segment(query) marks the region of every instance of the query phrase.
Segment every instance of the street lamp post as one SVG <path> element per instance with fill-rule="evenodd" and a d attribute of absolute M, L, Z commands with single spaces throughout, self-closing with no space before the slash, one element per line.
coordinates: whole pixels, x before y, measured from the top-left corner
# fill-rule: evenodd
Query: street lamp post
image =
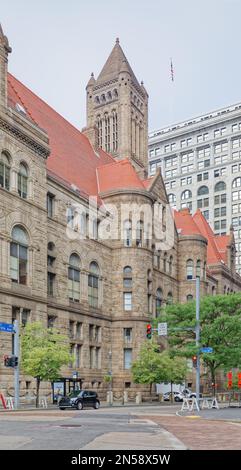
<path fill-rule="evenodd" d="M 199 403 L 200 393 L 200 279 L 197 275 L 196 280 L 196 324 L 195 333 L 196 337 L 197 355 L 196 380 L 196 395 L 197 403 Z"/>
<path fill-rule="evenodd" d="M 109 392 L 110 398 L 109 396 L 110 404 L 111 406 L 112 404 L 112 353 L 111 349 L 108 353 L 109 363 Z"/>

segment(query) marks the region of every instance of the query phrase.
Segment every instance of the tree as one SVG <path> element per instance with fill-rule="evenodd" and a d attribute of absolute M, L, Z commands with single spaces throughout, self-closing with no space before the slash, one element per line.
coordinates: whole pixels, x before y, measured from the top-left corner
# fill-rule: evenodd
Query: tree
<path fill-rule="evenodd" d="M 28 323 L 22 331 L 21 338 L 21 364 L 23 372 L 36 378 L 36 407 L 39 407 L 39 393 L 41 381 L 51 381 L 55 380 L 59 377 L 61 367 L 68 364 L 73 359 L 69 352 L 69 344 L 67 336 L 62 335 L 55 329 L 47 329 L 39 322 L 35 322 L 33 323 Z"/>
<path fill-rule="evenodd" d="M 165 362 L 165 370 L 166 380 L 164 380 L 171 384 L 171 401 L 173 401 L 173 384 L 180 384 L 184 381 L 187 374 L 187 360 L 182 357 L 177 356 L 170 354 L 172 353 L 168 350 L 161 353 L 162 358 Z"/>
<path fill-rule="evenodd" d="M 223 368 L 226 371 L 241 364 L 241 294 L 233 294 L 228 296 L 221 295 L 215 296 L 207 296 L 200 300 L 200 326 L 201 330 L 200 343 L 200 347 L 213 347 L 213 353 L 201 353 L 201 358 L 205 366 L 209 369 L 214 389 L 216 384 L 215 376 L 217 369 Z M 198 352 L 195 343 L 195 302 L 190 302 L 185 304 L 175 304 L 167 306 L 162 316 L 162 321 L 167 321 L 168 325 L 168 339 L 170 348 L 172 352 L 178 355 L 190 358 Z"/>
<path fill-rule="evenodd" d="M 160 346 L 153 340 L 144 343 L 141 348 L 138 359 L 132 366 L 132 372 L 134 383 L 149 384 L 150 386 L 150 394 L 151 392 L 153 383 L 170 382 L 172 387 L 172 383 L 180 383 L 185 378 L 186 372 L 186 365 L 182 358 L 177 358 L 171 357 L 168 351 L 160 352 Z"/>

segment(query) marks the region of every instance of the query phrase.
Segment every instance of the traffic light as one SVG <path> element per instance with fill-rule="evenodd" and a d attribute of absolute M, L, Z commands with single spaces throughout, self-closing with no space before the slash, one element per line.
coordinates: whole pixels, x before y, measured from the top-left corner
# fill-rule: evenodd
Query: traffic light
<path fill-rule="evenodd" d="M 18 357 L 16 356 L 11 356 L 11 367 L 17 367 L 18 365 Z"/>
<path fill-rule="evenodd" d="M 193 355 L 195 356 L 192 356 L 192 362 L 193 368 L 197 368 L 197 356 Z"/>
<path fill-rule="evenodd" d="M 238 378 L 238 388 L 241 388 L 241 373 L 240 372 L 237 374 Z"/>
<path fill-rule="evenodd" d="M 147 339 L 151 339 L 152 335 L 152 326 L 151 324 L 147 324 L 146 327 L 146 335 Z"/>
<path fill-rule="evenodd" d="M 6 355 L 4 355 L 4 366 L 7 367 L 11 367 L 10 361 L 11 363 L 11 357 Z"/>
<path fill-rule="evenodd" d="M 18 357 L 16 356 L 12 356 L 4 355 L 4 366 L 7 367 L 17 367 L 18 365 Z"/>
<path fill-rule="evenodd" d="M 233 385 L 233 376 L 232 371 L 231 371 L 227 373 L 228 383 L 228 389 L 231 389 Z"/>

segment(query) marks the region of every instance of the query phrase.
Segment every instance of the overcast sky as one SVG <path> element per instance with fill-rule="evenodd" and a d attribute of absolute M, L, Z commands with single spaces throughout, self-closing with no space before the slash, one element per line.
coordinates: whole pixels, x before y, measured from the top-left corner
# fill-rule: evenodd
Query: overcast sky
<path fill-rule="evenodd" d="M 85 125 L 85 87 L 92 71 L 97 77 L 113 46 L 117 37 L 138 79 L 143 80 L 149 95 L 149 130 L 153 130 L 181 120 L 241 101 L 241 0 L 123 0 L 119 1 L 107 0 L 0 0 L 0 20 L 14 52 L 9 56 L 9 70 L 19 79 L 76 126 L 80 128 Z M 172 57 L 174 72 L 174 82 L 171 81 L 170 66 L 170 57 Z"/>

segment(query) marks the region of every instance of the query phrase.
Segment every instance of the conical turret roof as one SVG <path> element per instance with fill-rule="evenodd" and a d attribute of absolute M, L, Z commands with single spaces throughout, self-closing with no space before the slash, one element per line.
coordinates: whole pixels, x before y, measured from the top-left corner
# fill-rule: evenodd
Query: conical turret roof
<path fill-rule="evenodd" d="M 120 72 L 123 68 L 123 63 L 124 61 L 125 71 L 129 72 L 133 81 L 135 82 L 137 86 L 141 86 L 140 85 L 127 59 L 119 43 L 119 39 L 117 37 L 116 43 L 109 56 L 98 77 L 96 83 L 100 84 L 117 78 Z"/>

